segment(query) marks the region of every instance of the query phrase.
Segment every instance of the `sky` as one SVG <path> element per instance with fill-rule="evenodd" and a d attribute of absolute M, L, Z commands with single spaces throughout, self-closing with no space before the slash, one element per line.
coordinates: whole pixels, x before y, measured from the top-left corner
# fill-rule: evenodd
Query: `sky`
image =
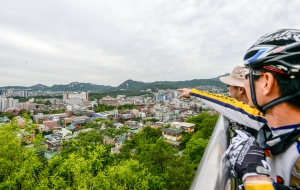
<path fill-rule="evenodd" d="M 234 66 L 243 64 L 243 57 L 248 48 L 259 38 L 263 35 L 278 29 L 287 28 L 293 28 L 300 29 L 300 10 L 300 1 L 296 0 L 201 0 L 87 0 L 0 0 L 0 87 L 7 86 L 32 86 L 40 83 L 49 86 L 56 84 L 68 84 L 72 82 L 82 82 L 103 85 L 117 86 L 129 79 L 145 82 L 164 81 L 177 81 L 213 78 L 226 73 L 230 73 Z"/>

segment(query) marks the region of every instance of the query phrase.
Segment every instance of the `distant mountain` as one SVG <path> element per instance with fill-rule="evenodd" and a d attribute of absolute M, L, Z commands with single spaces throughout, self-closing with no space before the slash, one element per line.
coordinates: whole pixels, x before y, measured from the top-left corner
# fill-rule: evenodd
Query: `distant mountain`
<path fill-rule="evenodd" d="M 56 84 L 52 86 L 50 90 L 53 91 L 97 91 L 106 90 L 112 88 L 111 86 L 99 85 L 94 84 L 90 83 L 84 83 L 76 82 L 72 82 L 72 83 L 65 85 L 56 85 Z"/>
<path fill-rule="evenodd" d="M 198 79 L 182 81 L 159 81 L 147 83 L 142 82 L 138 81 L 134 81 L 130 79 L 124 82 L 117 87 L 119 89 L 133 90 L 134 89 L 154 88 L 163 88 L 165 87 L 173 89 L 185 87 L 190 87 L 188 88 L 199 86 L 207 85 L 216 86 L 221 88 L 225 88 L 225 85 L 221 82 L 217 80 L 209 79 Z"/>
<path fill-rule="evenodd" d="M 215 78 L 210 78 L 213 80 L 215 80 L 220 81 L 220 77 L 227 76 L 231 75 L 229 74 L 231 73 L 227 73 L 223 75 L 221 75 Z"/>
<path fill-rule="evenodd" d="M 42 84 L 39 84 L 28 87 L 20 86 L 10 86 L 0 87 L 0 90 L 7 89 L 15 89 L 33 91 L 56 91 L 94 91 L 92 92 L 101 91 L 105 91 L 132 90 L 136 90 L 149 88 L 154 89 L 175 89 L 185 87 L 190 88 L 194 87 L 207 85 L 216 86 L 222 88 L 226 88 L 226 85 L 219 81 L 220 76 L 215 78 L 209 79 L 198 79 L 182 81 L 159 81 L 151 82 L 147 83 L 139 81 L 135 81 L 130 79 L 125 81 L 116 87 L 109 86 L 103 85 L 99 85 L 90 83 L 72 82 L 69 84 L 64 85 L 62 84 L 56 84 L 50 87 Z M 224 77 L 229 74 L 225 74 Z"/>
<path fill-rule="evenodd" d="M 136 89 L 145 88 L 147 85 L 147 83 L 142 82 L 138 81 L 134 81 L 130 79 L 128 80 L 127 80 L 120 84 L 117 88 L 120 89 Z"/>
<path fill-rule="evenodd" d="M 15 89 L 33 91 L 40 91 L 38 90 L 45 91 L 87 91 L 97 91 L 106 90 L 112 88 L 111 86 L 99 85 L 94 84 L 90 83 L 72 82 L 72 83 L 64 85 L 60 84 L 58 85 L 56 84 L 51 87 L 41 84 L 34 85 L 29 87 L 19 86 L 10 86 L 0 87 L 0 91 L 2 89 Z"/>
<path fill-rule="evenodd" d="M 37 91 L 40 90 L 42 90 L 50 88 L 50 87 L 47 86 L 42 84 L 36 84 L 38 85 L 34 85 L 30 87 L 29 88 L 29 89 Z"/>

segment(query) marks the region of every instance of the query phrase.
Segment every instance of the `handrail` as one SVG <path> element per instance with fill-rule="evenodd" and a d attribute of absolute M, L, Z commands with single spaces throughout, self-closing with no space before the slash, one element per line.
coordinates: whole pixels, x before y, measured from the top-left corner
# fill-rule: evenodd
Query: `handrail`
<path fill-rule="evenodd" d="M 224 118 L 224 116 L 220 114 L 216 125 L 207 147 L 201 161 L 195 176 L 192 184 L 189 190 L 199 190 L 203 189 L 208 190 L 222 190 L 231 188 L 230 185 L 230 170 L 226 164 L 227 159 L 223 159 L 223 155 L 229 145 L 230 138 L 229 133 L 229 127 L 228 129 L 229 124 L 228 120 Z"/>

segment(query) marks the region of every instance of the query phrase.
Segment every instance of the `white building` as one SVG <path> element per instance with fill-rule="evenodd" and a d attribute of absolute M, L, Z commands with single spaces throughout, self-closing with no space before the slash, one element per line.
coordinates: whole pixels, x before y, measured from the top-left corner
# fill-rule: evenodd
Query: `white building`
<path fill-rule="evenodd" d="M 15 90 L 12 95 L 12 96 L 16 97 L 14 96 L 23 97 L 28 97 L 28 91 Z"/>
<path fill-rule="evenodd" d="M 63 101 L 65 102 L 69 99 L 85 100 L 88 100 L 88 92 L 73 92 L 71 93 L 64 93 L 63 96 Z"/>
<path fill-rule="evenodd" d="M 7 107 L 8 109 L 8 104 L 7 100 L 8 102 L 7 98 L 0 98 L 0 111 L 4 111 Z"/>
<path fill-rule="evenodd" d="M 18 99 L 8 98 L 0 98 L 0 111 L 3 111 L 8 108 L 18 108 L 18 104 L 19 100 Z"/>
<path fill-rule="evenodd" d="M 8 98 L 8 107 L 11 108 L 13 107 L 13 98 Z"/>
<path fill-rule="evenodd" d="M 14 90 L 15 89 L 7 89 L 6 95 L 9 96 L 11 96 L 13 94 Z"/>
<path fill-rule="evenodd" d="M 67 136 L 72 136 L 72 132 L 70 130 L 63 128 L 62 127 L 61 131 L 56 132 L 62 134 L 62 138 L 67 138 Z"/>
<path fill-rule="evenodd" d="M 63 102 L 74 105 L 83 105 L 83 102 L 88 101 L 88 92 L 74 92 L 72 93 L 64 93 L 63 96 Z"/>

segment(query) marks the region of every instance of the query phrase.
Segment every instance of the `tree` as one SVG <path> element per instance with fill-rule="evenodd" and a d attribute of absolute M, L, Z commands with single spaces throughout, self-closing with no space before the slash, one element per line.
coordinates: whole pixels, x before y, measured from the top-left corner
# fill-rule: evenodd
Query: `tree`
<path fill-rule="evenodd" d="M 104 135 L 96 130 L 92 130 L 87 132 L 82 132 L 78 133 L 78 136 L 76 138 L 81 144 L 86 145 L 92 144 L 97 145 L 98 143 L 98 145 L 102 144 L 102 143 L 104 136 Z"/>
<path fill-rule="evenodd" d="M 38 149 L 40 149 L 44 147 L 42 146 L 41 145 L 41 144 L 44 140 L 45 142 L 45 139 L 41 133 L 37 134 L 36 133 L 35 139 L 33 141 L 34 146 Z"/>
<path fill-rule="evenodd" d="M 108 167 L 106 174 L 100 173 L 94 178 L 95 187 L 106 190 L 115 189 L 125 190 L 130 189 L 136 190 L 159 189 L 163 189 L 162 186 L 163 184 L 158 177 L 153 176 L 152 174 L 148 172 L 147 168 L 145 167 L 136 160 L 129 159 L 131 160 L 125 160 L 120 162 L 120 164 L 114 166 Z"/>
<path fill-rule="evenodd" d="M 43 104 L 43 101 L 39 100 L 35 101 L 36 104 Z"/>
<path fill-rule="evenodd" d="M 209 138 L 213 131 L 218 118 L 218 115 L 211 115 L 205 112 L 201 114 L 200 114 L 197 116 L 195 116 L 187 118 L 186 122 L 191 123 L 192 123 L 196 124 L 195 128 L 195 132 L 199 130 L 202 131 L 203 135 L 202 138 L 210 139 Z"/>
<path fill-rule="evenodd" d="M 179 150 L 182 150 L 186 148 L 186 143 L 189 142 L 189 141 L 191 138 L 193 134 L 192 133 L 184 132 L 182 138 L 181 137 L 181 142 L 179 146 Z"/>
<path fill-rule="evenodd" d="M 35 152 L 35 149 L 31 148 L 27 149 L 21 146 L 20 139 L 16 136 L 17 132 L 16 128 L 10 124 L 0 128 L 0 189 L 35 189 L 39 181 L 38 177 L 39 173 L 43 168 L 43 164 L 42 163 Z"/>
<path fill-rule="evenodd" d="M 134 104 L 123 104 L 125 105 L 120 105 L 118 108 L 118 110 L 126 110 L 137 109 L 137 106 Z"/>
<path fill-rule="evenodd" d="M 140 162 L 143 163 L 148 167 L 150 172 L 159 176 L 163 175 L 166 172 L 169 165 L 172 160 L 174 159 L 173 150 L 172 146 L 161 139 L 154 144 L 144 144 L 144 146 L 140 146 L 139 149 L 140 147 L 139 153 L 137 157 Z"/>
<path fill-rule="evenodd" d="M 45 103 L 45 105 L 51 105 L 50 99 L 49 101 L 48 99 Z"/>
<path fill-rule="evenodd" d="M 50 112 L 50 111 L 45 110 L 41 112 L 46 115 L 51 113 Z"/>
<path fill-rule="evenodd" d="M 207 139 L 197 138 L 199 139 L 194 139 L 192 138 L 186 145 L 186 149 L 184 150 L 184 154 L 188 156 L 195 164 L 199 164 L 201 160 L 207 146 L 209 140 Z"/>
<path fill-rule="evenodd" d="M 189 189 L 190 186 L 194 178 L 195 172 L 195 164 L 191 161 L 189 157 L 185 155 L 181 155 L 183 156 L 177 156 L 171 161 L 167 172 L 165 173 L 167 181 L 166 182 L 166 189 L 178 190 Z"/>

